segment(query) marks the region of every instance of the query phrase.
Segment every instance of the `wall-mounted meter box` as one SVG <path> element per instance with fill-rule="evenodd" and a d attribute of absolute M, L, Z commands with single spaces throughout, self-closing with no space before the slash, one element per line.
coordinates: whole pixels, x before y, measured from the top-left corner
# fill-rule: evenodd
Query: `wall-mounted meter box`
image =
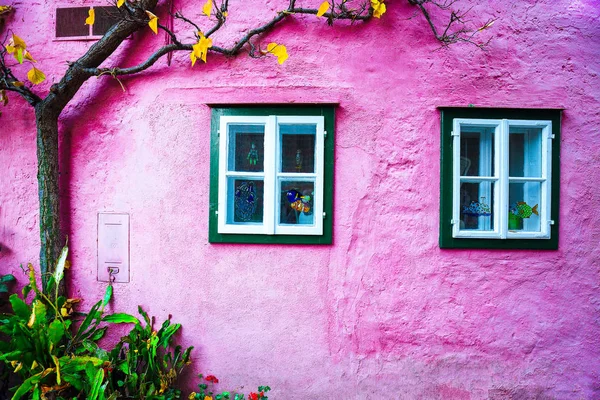
<path fill-rule="evenodd" d="M 129 214 L 123 213 L 98 213 L 98 247 L 97 251 L 98 265 L 98 272 L 97 277 L 98 281 L 110 282 L 129 282 Z"/>

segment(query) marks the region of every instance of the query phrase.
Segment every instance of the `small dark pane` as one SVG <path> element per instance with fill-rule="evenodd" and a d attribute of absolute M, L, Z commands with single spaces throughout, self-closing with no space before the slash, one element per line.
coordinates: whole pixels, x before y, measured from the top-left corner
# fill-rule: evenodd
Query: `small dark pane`
<path fill-rule="evenodd" d="M 228 183 L 229 187 L 228 192 L 228 210 L 229 208 L 227 223 L 262 223 L 263 219 L 264 181 L 260 180 L 249 180 L 229 178 Z"/>
<path fill-rule="evenodd" d="M 493 202 L 494 196 L 494 187 L 492 182 L 480 182 L 476 183 L 468 182 L 461 182 L 460 187 L 460 230 L 470 230 L 489 231 L 494 230 L 493 218 L 494 206 Z"/>
<path fill-rule="evenodd" d="M 264 170 L 264 125 L 249 125 L 233 124 L 229 126 L 229 148 L 228 171 L 261 172 Z"/>
<path fill-rule="evenodd" d="M 508 227 L 509 231 L 540 232 L 541 226 L 540 210 L 542 201 L 541 196 L 541 182 L 526 182 L 524 183 L 509 183 L 509 200 Z"/>
<path fill-rule="evenodd" d="M 494 127 L 471 126 L 461 128 L 460 145 L 461 146 L 460 153 L 460 176 L 494 176 Z"/>
<path fill-rule="evenodd" d="M 315 173 L 315 149 L 316 125 L 304 124 L 280 124 L 279 128 L 281 136 L 281 172 Z"/>
<path fill-rule="evenodd" d="M 314 182 L 308 181 L 281 181 L 280 212 L 280 224 L 289 224 L 314 225 L 314 212 L 313 208 L 314 202 Z"/>
<path fill-rule="evenodd" d="M 95 23 L 93 26 L 93 36 L 101 36 L 105 34 L 110 28 L 120 20 L 120 14 L 117 7 L 94 7 L 95 11 Z"/>
<path fill-rule="evenodd" d="M 75 7 L 71 8 L 56 8 L 56 37 L 59 38 L 66 37 L 89 36 L 89 26 L 85 24 L 85 21 L 88 16 L 89 7 Z"/>

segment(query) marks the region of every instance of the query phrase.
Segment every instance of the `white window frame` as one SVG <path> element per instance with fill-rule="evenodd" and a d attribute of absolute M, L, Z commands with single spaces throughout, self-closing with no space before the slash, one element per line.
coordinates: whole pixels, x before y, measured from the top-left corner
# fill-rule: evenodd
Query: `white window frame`
<path fill-rule="evenodd" d="M 326 133 L 324 129 L 324 116 L 286 116 L 272 115 L 270 116 L 221 116 L 219 123 L 219 179 L 218 202 L 218 234 L 299 235 L 323 235 L 324 179 L 324 140 Z M 315 149 L 315 173 L 287 173 L 281 172 L 281 145 L 279 128 L 280 124 L 308 124 L 316 126 Z M 264 165 L 263 172 L 237 172 L 228 170 L 229 148 L 229 127 L 233 124 L 265 125 L 264 140 Z M 248 178 L 264 179 L 263 223 L 227 223 L 228 215 L 234 211 L 227 200 L 227 178 Z M 284 179 L 288 181 L 314 181 L 313 212 L 313 225 L 301 225 L 279 224 L 280 212 L 280 182 Z"/>
<path fill-rule="evenodd" d="M 452 218 L 452 234 L 454 238 L 499 239 L 549 239 L 553 222 L 550 218 L 551 202 L 552 154 L 552 122 L 543 120 L 475 119 L 457 118 L 453 120 L 453 195 Z M 494 128 L 494 174 L 486 176 L 460 176 L 460 137 L 461 127 L 484 126 Z M 509 134 L 511 126 L 542 128 L 541 149 L 541 177 L 509 177 Z M 481 182 L 488 181 L 494 185 L 493 212 L 494 230 L 485 231 L 460 229 L 460 187 L 463 182 Z M 540 232 L 512 231 L 508 229 L 509 195 L 509 183 L 537 182 L 541 183 L 540 194 L 541 204 L 539 208 L 540 218 Z M 490 148 L 491 143 L 484 140 L 481 144 L 482 151 Z"/>

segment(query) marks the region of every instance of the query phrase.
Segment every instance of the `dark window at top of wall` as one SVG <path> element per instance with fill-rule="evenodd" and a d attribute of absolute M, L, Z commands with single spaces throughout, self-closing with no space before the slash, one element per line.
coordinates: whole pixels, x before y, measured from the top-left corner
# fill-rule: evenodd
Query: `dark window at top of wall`
<path fill-rule="evenodd" d="M 96 20 L 92 28 L 94 36 L 101 36 L 105 34 L 112 26 L 120 20 L 119 12 L 117 8 L 108 6 L 110 7 L 94 7 Z"/>
<path fill-rule="evenodd" d="M 117 8 L 112 6 L 105 7 L 94 7 L 95 13 L 95 22 L 91 30 L 89 26 L 84 23 L 89 14 L 90 7 L 78 7 L 56 8 L 56 37 L 59 38 L 101 36 L 105 34 L 107 30 L 119 20 L 119 13 Z"/>
<path fill-rule="evenodd" d="M 85 24 L 85 19 L 88 17 L 89 7 L 76 7 L 72 8 L 56 8 L 56 37 L 59 38 L 66 37 L 89 36 L 89 26 Z"/>

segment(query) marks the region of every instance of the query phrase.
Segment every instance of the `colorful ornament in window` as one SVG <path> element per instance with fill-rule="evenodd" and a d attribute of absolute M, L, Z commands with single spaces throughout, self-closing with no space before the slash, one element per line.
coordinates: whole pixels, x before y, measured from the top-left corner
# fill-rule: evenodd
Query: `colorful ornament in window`
<path fill-rule="evenodd" d="M 286 194 L 287 199 L 290 203 L 290 207 L 295 210 L 307 214 L 309 213 L 311 209 L 310 205 L 311 197 L 307 195 L 301 195 L 298 191 L 291 189 Z"/>
<path fill-rule="evenodd" d="M 254 183 L 250 181 L 245 181 L 235 189 L 235 200 L 234 204 L 235 208 L 235 216 L 242 221 L 250 221 L 257 209 L 257 201 L 258 197 L 256 191 Z"/>
<path fill-rule="evenodd" d="M 250 165 L 254 166 L 257 165 L 258 159 L 258 151 L 257 151 L 255 143 L 251 143 L 251 148 L 247 156 L 247 159 Z"/>
<path fill-rule="evenodd" d="M 298 149 L 296 153 L 295 159 L 296 163 L 296 169 L 299 173 L 302 169 L 303 159 L 302 153 L 300 149 Z"/>
<path fill-rule="evenodd" d="M 538 207 L 537 203 L 533 208 L 525 202 L 518 202 L 513 204 L 509 210 L 511 214 L 519 218 L 523 219 L 530 218 L 532 214 L 539 216 Z"/>
<path fill-rule="evenodd" d="M 488 216 L 492 215 L 490 206 L 485 202 L 485 197 L 481 197 L 481 201 L 479 202 L 472 201 L 469 206 L 463 206 L 463 214 L 474 216 Z"/>

